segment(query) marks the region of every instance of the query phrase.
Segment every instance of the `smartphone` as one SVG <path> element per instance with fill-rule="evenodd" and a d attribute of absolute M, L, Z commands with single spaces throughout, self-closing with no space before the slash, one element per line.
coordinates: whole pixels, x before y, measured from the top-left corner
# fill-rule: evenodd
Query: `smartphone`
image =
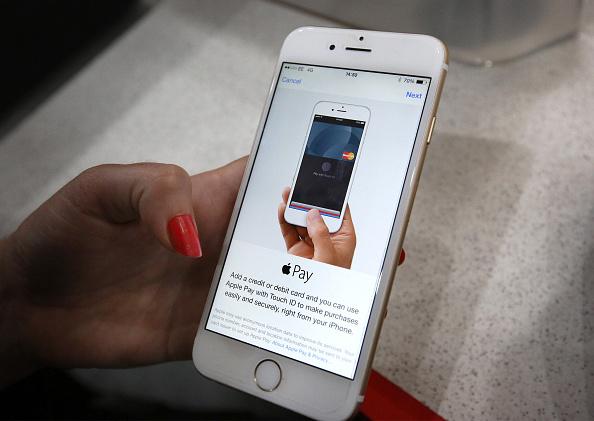
<path fill-rule="evenodd" d="M 316 419 L 345 419 L 353 414 L 362 402 L 423 162 L 430 141 L 441 91 L 447 71 L 447 49 L 441 41 L 430 36 L 344 29 L 304 27 L 291 32 L 283 43 L 269 92 L 194 343 L 193 360 L 199 372 L 212 379 Z M 317 208 L 329 230 L 307 230 L 306 213 Z"/>
<path fill-rule="evenodd" d="M 295 175 L 284 216 L 286 222 L 299 226 L 306 227 L 306 213 L 312 209 L 318 209 L 331 234 L 337 232 L 341 226 L 351 186 L 361 151 L 366 127 L 369 120 L 370 111 L 366 106 L 329 102 L 318 102 L 314 108 L 298 166 Z"/>

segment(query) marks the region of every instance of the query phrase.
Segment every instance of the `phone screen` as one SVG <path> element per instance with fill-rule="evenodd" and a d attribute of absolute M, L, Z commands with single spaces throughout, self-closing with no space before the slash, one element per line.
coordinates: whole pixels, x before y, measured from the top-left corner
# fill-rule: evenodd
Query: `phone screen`
<path fill-rule="evenodd" d="M 315 114 L 313 118 L 289 207 L 301 211 L 308 211 L 313 208 L 317 208 L 322 214 L 328 217 L 339 218 L 342 209 L 358 154 L 365 126 L 365 121 Z"/>
<path fill-rule="evenodd" d="M 386 253 L 431 80 L 427 77 L 294 63 L 282 64 L 241 203 L 239 212 L 225 256 L 206 324 L 207 330 L 349 379 L 354 378 L 367 325 L 386 257 Z M 338 216 L 344 208 L 344 217 L 338 231 L 324 235 L 287 222 L 283 214 L 293 208 L 316 208 L 324 212 L 326 216 Z M 316 111 L 320 103 L 354 104 L 368 110 L 369 119 L 341 117 Z"/>

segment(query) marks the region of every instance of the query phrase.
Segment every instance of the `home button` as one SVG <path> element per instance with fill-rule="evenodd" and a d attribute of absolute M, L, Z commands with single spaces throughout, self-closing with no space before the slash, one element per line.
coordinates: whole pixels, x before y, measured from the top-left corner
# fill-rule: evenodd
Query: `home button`
<path fill-rule="evenodd" d="M 282 378 L 282 374 L 280 366 L 274 361 L 269 359 L 265 359 L 258 363 L 255 370 L 254 375 L 254 379 L 258 387 L 262 390 L 268 392 L 274 391 L 280 383 Z"/>

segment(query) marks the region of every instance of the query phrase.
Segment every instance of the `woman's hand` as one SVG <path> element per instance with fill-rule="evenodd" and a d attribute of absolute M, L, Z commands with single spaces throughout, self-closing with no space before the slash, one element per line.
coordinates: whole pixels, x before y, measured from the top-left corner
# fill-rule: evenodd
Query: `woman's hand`
<path fill-rule="evenodd" d="M 296 226 L 286 222 L 284 215 L 287 204 L 290 188 L 286 187 L 282 193 L 282 201 L 278 209 L 278 220 L 287 250 L 290 254 L 345 268 L 350 269 L 356 245 L 356 235 L 349 208 L 347 204 L 342 224 L 338 231 L 331 234 L 317 209 L 309 210 L 306 217 L 307 228 Z"/>
<path fill-rule="evenodd" d="M 30 215 L 12 235 L 0 242 L 0 336 L 0 386 L 39 366 L 76 367 L 110 367 L 139 365 L 169 360 L 190 358 L 192 345 L 241 179 L 246 160 L 241 159 L 224 167 L 191 177 L 179 167 L 161 164 L 104 165 L 83 172 Z M 201 250 L 195 233 L 194 220 L 200 234 Z"/>

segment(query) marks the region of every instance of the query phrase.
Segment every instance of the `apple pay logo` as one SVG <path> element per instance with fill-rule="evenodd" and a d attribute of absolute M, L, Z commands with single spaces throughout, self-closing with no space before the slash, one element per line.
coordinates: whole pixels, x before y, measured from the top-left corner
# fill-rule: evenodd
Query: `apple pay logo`
<path fill-rule="evenodd" d="M 282 266 L 281 270 L 284 275 L 289 275 L 292 277 L 298 276 L 298 279 L 304 280 L 304 283 L 306 283 L 313 277 L 313 272 L 310 272 L 304 269 L 302 269 L 300 265 L 296 264 L 292 267 L 290 263 Z"/>

